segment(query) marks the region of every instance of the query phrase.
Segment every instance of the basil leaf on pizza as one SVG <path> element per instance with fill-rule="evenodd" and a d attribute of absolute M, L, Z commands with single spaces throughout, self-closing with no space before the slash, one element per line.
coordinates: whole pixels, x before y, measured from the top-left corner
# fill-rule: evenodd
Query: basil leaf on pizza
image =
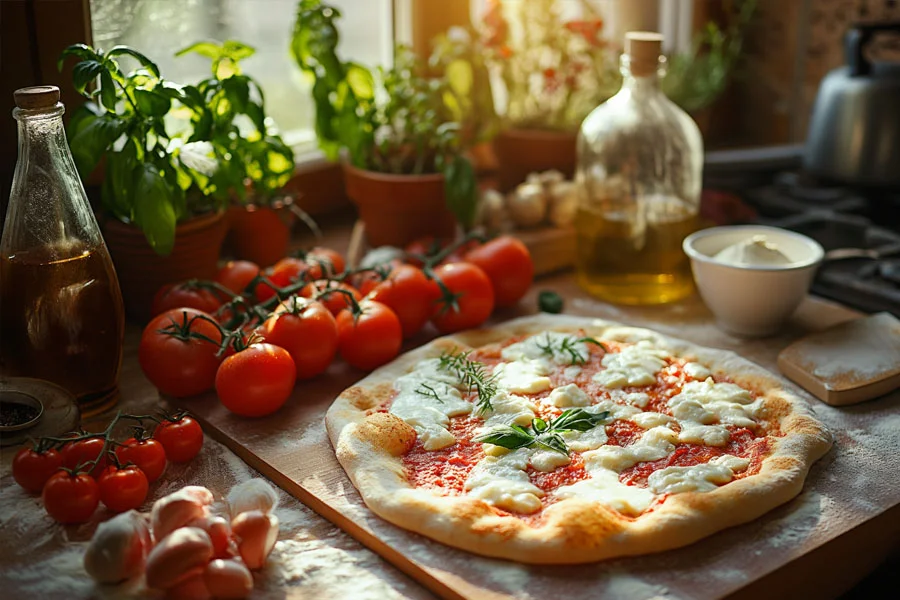
<path fill-rule="evenodd" d="M 326 426 L 338 459 L 371 510 L 390 522 L 471 552 L 530 563 L 579 563 L 664 550 L 692 543 L 719 530 L 756 518 L 800 493 L 809 466 L 831 448 L 831 436 L 804 401 L 783 386 L 782 380 L 731 353 L 704 348 L 647 330 L 591 319 L 543 314 L 435 340 L 379 369 L 339 396 L 326 414 Z"/>

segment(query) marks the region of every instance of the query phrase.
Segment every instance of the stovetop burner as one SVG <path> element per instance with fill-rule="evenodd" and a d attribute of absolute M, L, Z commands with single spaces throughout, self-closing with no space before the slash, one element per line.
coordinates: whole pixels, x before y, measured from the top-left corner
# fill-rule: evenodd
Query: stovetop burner
<path fill-rule="evenodd" d="M 849 187 L 821 184 L 801 171 L 802 146 L 783 146 L 770 148 L 715 152 L 707 154 L 704 175 L 704 188 L 735 194 L 757 214 L 754 222 L 793 230 L 815 239 L 828 251 L 843 248 L 856 248 L 880 251 L 900 245 L 900 192 L 870 191 Z M 900 259 L 892 252 L 885 257 L 826 260 L 820 268 L 812 287 L 812 292 L 865 311 L 888 311 L 900 317 Z"/>

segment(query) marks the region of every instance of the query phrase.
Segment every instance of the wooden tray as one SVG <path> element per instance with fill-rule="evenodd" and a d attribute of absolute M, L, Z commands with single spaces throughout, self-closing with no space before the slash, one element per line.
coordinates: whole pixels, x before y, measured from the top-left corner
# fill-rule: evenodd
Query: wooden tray
<path fill-rule="evenodd" d="M 900 453 L 900 392 L 853 408 L 833 408 L 806 396 L 836 435 L 836 447 L 813 467 L 802 496 L 751 523 L 727 530 L 688 547 L 655 555 L 570 567 L 529 566 L 477 556 L 442 545 L 384 522 L 369 511 L 335 459 L 323 425 L 323 415 L 334 397 L 365 374 L 335 363 L 327 375 L 298 386 L 290 402 L 275 415 L 252 421 L 230 415 L 212 396 L 180 402 L 200 418 L 208 432 L 273 481 L 442 598 L 657 598 L 680 597 L 702 598 L 739 597 L 787 597 L 802 589 L 803 597 L 833 597 L 847 589 L 882 561 L 900 537 Z M 718 331 L 705 307 L 696 298 L 664 308 L 620 310 L 587 298 L 566 275 L 541 280 L 517 310 L 496 316 L 498 321 L 531 312 L 538 289 L 557 289 L 567 300 L 566 313 L 600 317 L 651 328 L 708 346 L 731 349 L 775 372 L 777 352 L 801 335 L 858 317 L 857 313 L 820 301 L 808 299 L 778 338 L 747 341 Z M 425 335 L 407 345 L 413 347 L 430 339 Z"/>

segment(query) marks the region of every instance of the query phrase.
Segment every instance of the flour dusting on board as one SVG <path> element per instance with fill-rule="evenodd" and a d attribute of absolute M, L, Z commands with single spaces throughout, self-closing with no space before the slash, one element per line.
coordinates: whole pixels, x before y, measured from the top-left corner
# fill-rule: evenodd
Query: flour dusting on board
<path fill-rule="evenodd" d="M 427 597 L 427 593 L 410 585 L 409 580 L 390 568 L 377 556 L 279 489 L 279 505 L 275 512 L 280 522 L 279 539 L 266 567 L 255 575 L 254 598 L 281 599 L 292 592 L 303 597 L 357 598 L 367 600 L 418 597 Z M 17 550 L 15 562 L 5 562 L 0 574 L 0 589 L 14 588 L 35 598 L 84 598 L 159 597 L 144 587 L 142 578 L 119 585 L 97 585 L 86 575 L 82 563 L 84 551 L 97 524 L 112 516 L 101 507 L 89 523 L 76 527 L 65 528 L 53 522 L 44 510 L 40 498 L 26 494 L 12 479 L 9 460 L 4 460 L 0 474 L 0 526 L 6 544 L 14 543 Z M 259 475 L 223 446 L 206 437 L 203 452 L 191 462 L 183 465 L 169 465 L 161 482 L 151 487 L 148 503 L 141 510 L 148 511 L 153 500 L 190 484 L 202 481 L 221 500 L 233 485 Z M 43 558 L 38 561 L 32 560 L 35 555 Z"/>

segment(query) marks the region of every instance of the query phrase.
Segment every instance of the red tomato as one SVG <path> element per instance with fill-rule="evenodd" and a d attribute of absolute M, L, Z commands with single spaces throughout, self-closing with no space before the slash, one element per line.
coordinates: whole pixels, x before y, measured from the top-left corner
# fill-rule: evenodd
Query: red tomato
<path fill-rule="evenodd" d="M 444 298 L 439 299 L 432 321 L 441 333 L 445 334 L 480 326 L 490 315 L 494 306 L 494 296 L 490 280 L 483 270 L 471 263 L 462 262 L 442 265 L 435 269 L 435 274 L 455 297 L 455 303 L 450 303 Z"/>
<path fill-rule="evenodd" d="M 328 248 L 320 247 L 313 247 L 306 255 L 304 259 L 308 266 L 309 271 L 307 276 L 309 280 L 313 280 L 320 279 L 324 277 L 331 277 L 343 273 L 345 269 L 345 262 L 343 256 L 336 251 Z"/>
<path fill-rule="evenodd" d="M 90 469 L 89 474 L 95 478 L 105 468 L 107 461 L 105 456 L 101 456 L 105 443 L 102 438 L 97 437 L 95 438 L 89 438 L 73 442 L 67 443 L 61 448 L 61 454 L 64 466 L 68 469 L 74 470 L 87 463 L 101 457 L 95 466 Z"/>
<path fill-rule="evenodd" d="M 510 236 L 501 236 L 465 254 L 465 260 L 479 267 L 486 273 L 492 284 L 496 306 L 503 307 L 513 305 L 525 295 L 532 283 L 534 274 L 534 265 L 527 247 L 519 240 Z"/>
<path fill-rule="evenodd" d="M 203 444 L 203 433 L 199 424 L 191 416 L 183 416 L 174 420 L 164 420 L 154 429 L 153 438 L 162 444 L 167 459 L 174 463 L 182 463 L 190 461 L 198 454 Z"/>
<path fill-rule="evenodd" d="M 367 295 L 386 279 L 382 275 L 373 271 L 365 271 L 355 276 L 353 280 L 354 286 L 364 298 Z M 385 265 L 388 269 L 388 275 L 401 264 L 399 261 L 393 261 L 389 265 Z"/>
<path fill-rule="evenodd" d="M 388 279 L 376 286 L 368 298 L 382 303 L 389 307 L 399 318 L 403 332 L 403 337 L 408 338 L 419 332 L 432 315 L 435 302 L 440 298 L 440 290 L 434 281 L 427 278 L 419 268 L 409 265 L 404 265 L 394 269 Z"/>
<path fill-rule="evenodd" d="M 158 440 L 152 439 L 138 440 L 134 438 L 130 438 L 115 450 L 116 456 L 121 464 L 133 463 L 144 473 L 149 482 L 154 482 L 161 476 L 166 464 L 166 455 L 164 447 Z"/>
<path fill-rule="evenodd" d="M 49 478 L 63 466 L 63 459 L 60 453 L 52 448 L 40 453 L 31 448 L 23 447 L 16 453 L 12 463 L 12 473 L 15 481 L 28 492 L 35 493 L 40 492 Z"/>
<path fill-rule="evenodd" d="M 177 397 L 193 396 L 208 391 L 213 387 L 216 371 L 221 361 L 217 354 L 223 336 L 216 325 L 206 320 L 211 318 L 208 314 L 192 309 L 174 309 L 156 317 L 144 329 L 139 346 L 139 362 L 145 375 L 162 393 Z"/>
<path fill-rule="evenodd" d="M 86 474 L 73 474 L 63 469 L 50 477 L 43 488 L 42 497 L 45 508 L 49 515 L 58 522 L 65 524 L 83 523 L 89 520 L 99 504 L 99 492 L 98 485 L 94 478 Z"/>
<path fill-rule="evenodd" d="M 295 363 L 297 379 L 307 379 L 324 372 L 334 359 L 337 349 L 337 333 L 335 320 L 331 312 L 318 302 L 294 296 L 282 303 L 263 325 L 260 331 L 266 342 L 286 349 Z"/>
<path fill-rule="evenodd" d="M 266 270 L 264 274 L 271 284 L 279 288 L 283 288 L 296 282 L 307 268 L 307 263 L 300 259 L 292 257 L 286 257 L 279 261 L 272 267 Z M 265 284 L 261 284 L 256 286 L 255 293 L 258 301 L 263 302 L 275 296 L 277 292 L 269 285 Z"/>
<path fill-rule="evenodd" d="M 343 310 L 337 315 L 338 346 L 341 357 L 350 365 L 359 369 L 370 370 L 388 362 L 397 356 L 401 348 L 403 331 L 398 317 L 390 308 L 379 302 L 365 300 L 360 305 L 363 314 L 355 317 L 350 309 Z"/>
<path fill-rule="evenodd" d="M 258 417 L 268 415 L 278 410 L 290 396 L 296 381 L 296 370 L 293 359 L 286 349 L 268 343 L 257 343 L 225 359 L 216 374 L 216 389 L 219 399 L 227 409 L 241 416 Z"/>
<path fill-rule="evenodd" d="M 319 280 L 306 285 L 300 292 L 301 297 L 318 299 L 333 315 L 337 315 L 343 309 L 352 306 L 352 303 L 345 293 L 328 291 L 335 289 L 339 289 L 349 293 L 358 302 L 362 297 L 358 291 L 350 285 L 329 280 Z"/>
<path fill-rule="evenodd" d="M 102 472 L 97 481 L 100 499 L 107 508 L 114 512 L 119 513 L 138 508 L 143 504 L 146 499 L 149 488 L 148 478 L 140 468 L 134 466 L 124 467 L 120 469 L 115 466 L 110 465 Z"/>
<path fill-rule="evenodd" d="M 438 253 L 450 243 L 450 240 L 440 239 L 435 239 L 434 236 L 426 236 L 409 243 L 404 249 L 407 253 L 428 258 Z M 423 266 L 422 261 L 416 258 L 411 258 L 406 261 L 412 265 L 420 267 Z"/>
<path fill-rule="evenodd" d="M 151 315 L 155 316 L 172 309 L 181 308 L 191 308 L 208 313 L 214 313 L 222 304 L 221 299 L 212 291 L 191 282 L 185 282 L 178 284 L 168 284 L 160 288 L 154 296 L 151 307 Z"/>
<path fill-rule="evenodd" d="M 215 281 L 224 287 L 238 294 L 243 293 L 247 288 L 250 283 L 260 272 L 259 266 L 253 262 L 241 260 L 229 261 L 226 265 L 221 268 L 216 276 Z"/>

